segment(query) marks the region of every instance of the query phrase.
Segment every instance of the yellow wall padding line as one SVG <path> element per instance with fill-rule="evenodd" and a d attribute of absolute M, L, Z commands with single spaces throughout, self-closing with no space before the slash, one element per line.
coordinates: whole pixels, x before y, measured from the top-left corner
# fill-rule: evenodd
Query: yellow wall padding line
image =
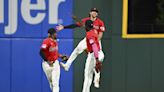
<path fill-rule="evenodd" d="M 123 4 L 122 5 L 122 38 L 164 38 L 164 33 L 160 34 L 128 34 L 127 30 L 128 31 L 127 27 L 128 29 L 128 0 L 122 0 Z"/>

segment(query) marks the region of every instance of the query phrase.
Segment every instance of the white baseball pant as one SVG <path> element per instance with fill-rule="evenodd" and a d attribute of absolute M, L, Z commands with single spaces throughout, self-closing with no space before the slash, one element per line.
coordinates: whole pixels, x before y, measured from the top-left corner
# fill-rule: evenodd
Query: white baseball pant
<path fill-rule="evenodd" d="M 65 64 L 67 67 L 68 65 L 68 69 L 69 68 L 78 55 L 82 53 L 86 48 L 87 50 L 86 38 L 82 39 L 84 40 L 81 40 L 77 46 L 71 54 L 71 55 Z M 102 48 L 101 41 L 99 41 L 101 51 L 100 49 L 99 54 L 99 61 L 103 62 L 104 58 L 104 54 L 102 50 Z"/>
<path fill-rule="evenodd" d="M 53 92 L 59 92 L 59 86 L 60 72 L 60 67 L 59 62 L 60 61 L 56 60 L 51 67 L 47 62 L 43 61 L 42 64 L 43 71 L 44 71 L 49 82 L 50 87 L 52 91 Z"/>
<path fill-rule="evenodd" d="M 98 80 L 100 80 L 100 71 L 98 74 L 95 70 L 95 68 L 94 68 L 96 63 L 94 62 L 96 62 L 95 59 L 94 54 L 89 53 L 86 61 L 84 75 L 83 91 L 81 92 L 90 92 L 90 88 L 93 78 L 93 73 L 95 74 L 94 78 L 94 82 Z M 82 53 L 86 48 L 87 50 L 86 38 L 84 38 L 84 39 L 80 41 L 78 45 L 74 50 L 68 60 L 65 65 L 69 68 L 77 56 Z M 102 50 L 101 40 L 100 42 L 99 40 L 100 48 L 101 49 L 98 53 L 99 57 L 99 61 L 103 62 L 104 58 L 104 54 Z"/>
<path fill-rule="evenodd" d="M 83 89 L 82 92 L 90 92 L 90 87 L 92 83 L 94 71 L 96 64 L 96 60 L 94 56 L 94 53 L 88 53 L 88 55 L 85 66 L 84 77 Z"/>

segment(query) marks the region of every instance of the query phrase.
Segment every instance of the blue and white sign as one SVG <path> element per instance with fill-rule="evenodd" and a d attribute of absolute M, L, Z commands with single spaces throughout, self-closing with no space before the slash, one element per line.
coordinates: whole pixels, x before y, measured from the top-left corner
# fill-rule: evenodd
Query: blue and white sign
<path fill-rule="evenodd" d="M 43 36 L 49 27 L 55 27 L 56 24 L 68 23 L 72 22 L 71 15 L 70 15 L 72 12 L 72 0 L 0 0 L 0 37 L 12 36 L 13 37 L 39 37 Z"/>

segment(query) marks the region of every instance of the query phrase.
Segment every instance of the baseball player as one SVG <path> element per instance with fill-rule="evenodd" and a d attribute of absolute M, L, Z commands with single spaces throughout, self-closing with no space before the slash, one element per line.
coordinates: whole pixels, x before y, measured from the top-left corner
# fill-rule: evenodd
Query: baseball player
<path fill-rule="evenodd" d="M 85 25 L 86 20 L 92 20 L 93 22 L 93 27 L 96 31 L 97 29 L 98 36 L 100 47 L 100 51 L 98 52 L 99 60 L 100 61 L 102 62 L 104 58 L 104 53 L 102 52 L 101 39 L 103 35 L 104 30 L 105 32 L 105 27 L 103 21 L 96 16 L 98 16 L 98 12 L 97 8 L 92 8 L 89 14 L 90 16 L 86 18 L 83 18 L 81 22 L 77 22 L 76 24 L 72 24 L 67 26 L 60 25 L 56 27 L 57 30 L 61 30 L 67 28 L 72 28 L 81 27 Z M 92 80 L 92 76 L 87 75 L 90 73 L 91 75 L 93 74 L 89 72 L 93 72 L 95 73 L 94 82 L 94 86 L 97 88 L 99 88 L 100 72 L 99 70 L 98 74 L 95 70 L 88 71 L 87 67 L 89 66 L 89 62 L 91 62 L 87 60 L 90 60 L 91 60 L 89 54 L 87 58 L 87 59 L 85 66 L 85 72 L 84 76 L 85 76 L 83 87 L 83 92 L 88 92 L 90 91 L 90 88 Z M 64 67 L 65 70 L 68 71 L 70 66 L 77 56 L 82 53 L 86 48 L 87 50 L 86 37 L 82 40 L 81 40 L 77 47 L 76 47 L 69 58 L 65 64 L 61 63 L 61 66 Z M 93 69 L 92 67 L 91 69 Z M 87 88 L 87 91 L 86 90 Z"/>
<path fill-rule="evenodd" d="M 99 60 L 98 52 L 100 51 L 100 47 L 98 39 L 98 34 L 97 30 L 93 29 L 93 21 L 92 20 L 88 20 L 85 22 L 86 36 L 87 48 L 88 52 L 88 56 L 90 56 L 91 55 L 93 60 L 88 60 L 94 62 L 95 62 L 96 59 L 96 67 L 94 63 L 92 66 L 93 66 L 93 71 L 95 66 L 96 72 L 100 72 L 101 68 L 101 64 L 102 65 L 100 61 Z"/>
<path fill-rule="evenodd" d="M 48 36 L 47 38 L 43 40 L 40 50 L 40 55 L 43 60 L 42 65 L 43 71 L 44 71 L 49 82 L 50 87 L 52 91 L 53 92 L 59 92 L 59 87 L 60 71 L 60 67 L 58 59 L 59 56 L 60 58 L 61 56 L 62 60 L 67 60 L 67 56 L 62 55 L 58 53 L 58 44 L 56 40 L 56 30 L 54 28 L 50 28 L 48 31 Z"/>
<path fill-rule="evenodd" d="M 98 34 L 97 30 L 93 29 L 93 21 L 89 20 L 88 19 L 85 23 L 86 35 L 86 39 L 88 54 L 88 56 L 85 68 L 85 77 L 83 87 L 83 91 L 81 92 L 90 92 L 90 87 L 92 82 L 94 71 L 95 73 L 95 77 L 97 73 L 100 73 L 101 68 L 102 64 L 103 63 L 99 61 L 99 59 L 98 52 L 100 51 L 100 47 L 98 39 Z"/>

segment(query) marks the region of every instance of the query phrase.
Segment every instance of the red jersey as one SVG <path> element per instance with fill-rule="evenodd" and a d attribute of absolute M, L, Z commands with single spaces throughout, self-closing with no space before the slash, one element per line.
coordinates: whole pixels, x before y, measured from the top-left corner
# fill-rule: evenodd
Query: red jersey
<path fill-rule="evenodd" d="M 93 26 L 97 31 L 99 35 L 99 32 L 104 32 L 105 31 L 105 27 L 104 23 L 101 19 L 97 18 L 95 19 L 97 20 L 93 21 Z M 90 20 L 90 17 L 86 17 L 88 18 L 84 18 L 82 19 L 82 23 L 81 25 L 78 21 L 76 24 L 80 26 L 86 25 L 85 24 L 85 22 L 88 20 Z M 83 24 L 84 25 L 82 25 L 82 24 Z"/>
<path fill-rule="evenodd" d="M 104 23 L 101 19 L 97 18 L 95 19 L 97 20 L 93 21 L 93 28 L 95 29 L 88 31 L 86 34 L 86 36 L 87 40 L 86 38 L 87 42 L 87 48 L 89 52 L 92 52 L 92 47 L 90 43 L 89 42 L 90 38 L 91 39 L 95 42 L 93 43 L 96 43 L 98 47 L 98 50 L 100 50 L 99 40 L 98 39 L 98 35 L 100 32 L 104 32 L 105 31 L 105 27 Z M 88 18 L 83 18 L 82 20 L 82 24 L 78 22 L 76 24 L 80 26 L 82 26 L 86 24 L 84 23 L 88 20 L 90 20 L 90 17 L 86 17 Z"/>
<path fill-rule="evenodd" d="M 86 33 L 86 39 L 88 52 L 93 52 L 92 47 L 89 41 L 92 40 L 93 42 L 94 44 L 95 42 L 98 48 L 98 51 L 100 51 L 100 47 L 98 37 L 97 31 L 93 29 L 87 32 Z"/>
<path fill-rule="evenodd" d="M 41 46 L 41 48 L 44 52 L 45 56 L 46 57 L 48 61 L 54 61 L 55 62 L 58 58 L 59 54 L 58 53 L 58 45 L 57 41 L 55 41 L 50 38 L 45 38 L 47 39 L 43 40 L 43 42 Z"/>

